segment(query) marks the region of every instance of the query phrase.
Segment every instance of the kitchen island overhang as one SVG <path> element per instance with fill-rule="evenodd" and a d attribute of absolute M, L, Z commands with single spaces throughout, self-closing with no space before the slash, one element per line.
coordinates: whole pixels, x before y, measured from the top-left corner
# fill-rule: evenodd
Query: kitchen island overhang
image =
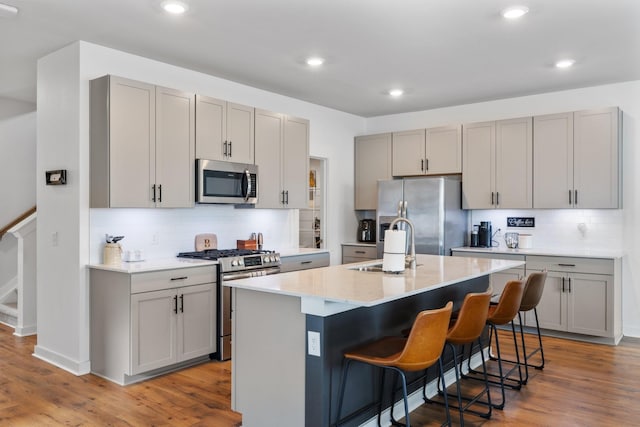
<path fill-rule="evenodd" d="M 338 390 L 342 366 L 342 355 L 345 349 L 387 335 L 396 335 L 411 324 L 419 311 L 443 306 L 451 299 L 458 308 L 467 292 L 483 292 L 489 287 L 489 274 L 524 265 L 522 261 L 446 257 L 427 255 L 417 255 L 418 269 L 396 274 L 368 271 L 359 271 L 358 267 L 372 266 L 375 262 L 335 266 L 234 281 L 226 285 L 233 287 L 233 335 L 234 359 L 232 371 L 232 408 L 243 414 L 243 425 L 326 426 L 335 423 Z M 350 375 L 344 406 L 345 414 L 371 403 L 378 397 L 378 383 L 369 367 L 361 367 Z M 352 419 L 347 425 L 358 425 L 375 416 L 375 410 L 371 409 Z"/>

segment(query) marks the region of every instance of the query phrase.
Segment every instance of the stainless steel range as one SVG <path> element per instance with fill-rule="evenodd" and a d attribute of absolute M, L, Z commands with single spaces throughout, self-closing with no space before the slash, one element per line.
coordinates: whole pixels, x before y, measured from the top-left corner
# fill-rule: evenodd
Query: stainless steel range
<path fill-rule="evenodd" d="M 218 359 L 227 360 L 231 358 L 231 324 L 232 312 L 231 289 L 222 285 L 226 281 L 280 273 L 280 254 L 272 251 L 243 249 L 221 250 L 215 249 L 201 251 L 179 253 L 178 257 L 219 261 L 218 276 L 218 323 L 217 327 L 218 341 Z"/>

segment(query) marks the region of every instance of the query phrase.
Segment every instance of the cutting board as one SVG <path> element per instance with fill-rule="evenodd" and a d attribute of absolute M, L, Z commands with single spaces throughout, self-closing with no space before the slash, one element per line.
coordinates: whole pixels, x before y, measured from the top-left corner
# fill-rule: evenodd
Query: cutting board
<path fill-rule="evenodd" d="M 217 249 L 217 235 L 212 233 L 205 233 L 196 235 L 195 240 L 195 250 L 200 251 L 213 249 Z"/>

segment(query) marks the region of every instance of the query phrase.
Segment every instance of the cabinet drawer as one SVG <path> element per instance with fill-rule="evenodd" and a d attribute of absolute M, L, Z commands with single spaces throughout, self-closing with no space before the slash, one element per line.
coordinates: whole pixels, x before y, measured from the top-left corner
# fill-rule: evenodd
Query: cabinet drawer
<path fill-rule="evenodd" d="M 374 246 L 369 247 L 367 246 L 362 246 L 352 245 L 354 246 L 347 245 L 343 245 L 342 250 L 343 259 L 349 257 L 353 258 L 376 259 L 377 257 L 377 248 Z"/>
<path fill-rule="evenodd" d="M 208 283 L 215 283 L 216 279 L 216 266 L 206 266 L 157 271 L 136 274 L 132 275 L 131 282 L 131 292 L 132 294 L 173 288 Z"/>
<path fill-rule="evenodd" d="M 290 256 L 281 256 L 281 272 L 283 273 L 293 271 L 323 267 L 329 266 L 330 261 L 330 257 L 329 253 L 324 252 L 320 253 Z"/>
<path fill-rule="evenodd" d="M 547 269 L 548 271 L 565 272 L 575 272 L 593 274 L 599 274 L 612 275 L 614 272 L 614 261 L 609 259 L 591 258 L 563 257 L 541 256 L 526 256 L 526 266 L 527 270 L 540 270 Z"/>
<path fill-rule="evenodd" d="M 467 257 L 480 258 L 497 259 L 512 260 L 521 261 L 525 261 L 525 255 L 495 253 L 477 252 L 457 251 L 453 251 L 453 256 Z"/>

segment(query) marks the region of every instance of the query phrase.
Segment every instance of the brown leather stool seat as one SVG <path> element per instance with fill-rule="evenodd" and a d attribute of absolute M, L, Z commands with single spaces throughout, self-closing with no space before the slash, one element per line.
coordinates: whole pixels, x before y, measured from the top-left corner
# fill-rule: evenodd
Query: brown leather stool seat
<path fill-rule="evenodd" d="M 345 363 L 340 390 L 336 426 L 345 421 L 341 418 L 341 414 L 346 382 L 350 366 L 354 362 L 360 362 L 382 368 L 383 375 L 386 370 L 396 371 L 401 380 L 406 418 L 406 426 L 410 425 L 408 406 L 407 384 L 405 372 L 425 370 L 436 363 L 439 363 L 441 379 L 444 383 L 441 355 L 445 342 L 453 306 L 452 302 L 448 302 L 443 308 L 423 311 L 418 314 L 414 322 L 408 337 L 386 337 L 363 345 L 345 353 L 344 357 Z M 378 403 L 378 424 L 380 424 L 382 397 Z M 447 420 L 445 424 L 452 425 L 447 404 L 446 408 Z M 394 396 L 392 396 L 391 416 L 393 423 L 393 410 Z M 381 394 L 383 388 L 381 383 Z M 396 387 L 392 387 L 393 392 Z"/>

